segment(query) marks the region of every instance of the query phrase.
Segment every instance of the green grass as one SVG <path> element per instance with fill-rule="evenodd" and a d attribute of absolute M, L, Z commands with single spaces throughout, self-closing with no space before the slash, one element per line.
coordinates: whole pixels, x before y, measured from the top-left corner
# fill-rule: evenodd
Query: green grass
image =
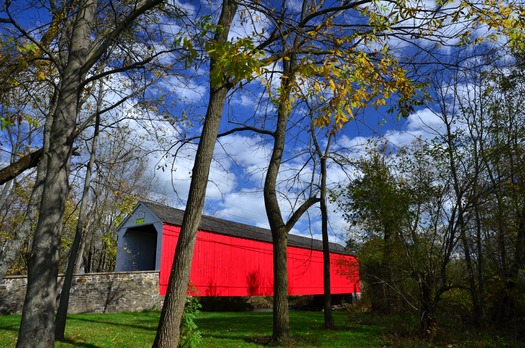
<path fill-rule="evenodd" d="M 417 318 L 407 314 L 381 316 L 355 311 L 357 312 L 334 312 L 337 330 L 327 331 L 323 329 L 323 312 L 290 312 L 290 321 L 292 337 L 289 347 L 428 347 L 479 348 L 502 347 L 525 347 L 525 344 L 499 332 L 488 330 L 476 333 L 453 323 L 445 323 L 432 341 L 420 340 L 417 335 Z M 57 342 L 56 347 L 84 347 L 88 348 L 117 347 L 150 347 L 154 339 L 159 318 L 159 313 L 148 312 L 144 313 L 90 314 L 69 315 L 66 333 L 67 342 Z M 204 347 L 261 347 L 268 342 L 272 329 L 272 314 L 268 312 L 239 312 L 233 313 L 203 312 L 198 315 L 196 322 L 202 333 Z M 15 347 L 20 316 L 0 316 L 0 347 Z"/>
<path fill-rule="evenodd" d="M 378 328 L 370 325 L 352 325 L 348 322 L 346 313 L 334 312 L 334 318 L 339 329 L 330 331 L 323 330 L 323 312 L 290 312 L 290 322 L 292 337 L 291 346 L 304 347 L 381 347 L 381 342 Z M 263 313 L 259 312 L 251 313 L 243 312 L 239 313 L 202 313 L 196 321 L 203 335 L 205 347 L 254 347 L 266 344 L 272 334 L 272 318 L 271 313 Z"/>
<path fill-rule="evenodd" d="M 116 347 L 150 347 L 154 339 L 160 313 L 142 313 L 96 314 L 85 314 L 69 315 L 66 330 L 66 342 L 57 342 L 56 347 L 85 347 L 89 348 Z M 290 312 L 290 321 L 292 336 L 291 347 L 380 347 L 379 332 L 377 327 L 368 325 L 350 324 L 345 313 L 334 313 L 338 330 L 328 331 L 323 330 L 323 312 Z M 203 337 L 203 347 L 257 347 L 265 344 L 270 337 L 272 330 L 272 314 L 267 312 L 210 313 L 204 312 L 198 315 L 196 322 L 200 329 Z M 12 315 L 8 316 L 0 316 L 0 347 L 14 347 L 16 340 L 20 316 Z"/>
<path fill-rule="evenodd" d="M 84 347 L 88 348 L 103 347 L 151 347 L 154 337 L 159 318 L 159 313 L 121 313 L 117 314 L 81 314 L 68 316 L 66 331 L 66 342 L 57 342 L 55 347 Z M 9 316 L 0 316 L 0 347 L 14 347 L 16 342 L 17 332 L 20 320 L 20 316 L 11 315 Z"/>

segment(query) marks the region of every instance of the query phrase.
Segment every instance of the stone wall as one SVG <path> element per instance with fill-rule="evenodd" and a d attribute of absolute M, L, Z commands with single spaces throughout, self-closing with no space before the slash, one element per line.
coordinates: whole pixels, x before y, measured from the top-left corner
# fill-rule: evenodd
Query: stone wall
<path fill-rule="evenodd" d="M 98 273 L 80 274 L 74 276 L 73 283 L 70 294 L 69 309 L 68 313 L 94 313 L 127 312 L 150 310 L 161 310 L 164 297 L 158 295 L 159 271 L 142 271 L 140 272 Z M 7 276 L 0 283 L 0 314 L 12 314 L 21 313 L 28 279 L 24 276 Z M 64 275 L 59 275 L 59 292 L 62 285 Z"/>

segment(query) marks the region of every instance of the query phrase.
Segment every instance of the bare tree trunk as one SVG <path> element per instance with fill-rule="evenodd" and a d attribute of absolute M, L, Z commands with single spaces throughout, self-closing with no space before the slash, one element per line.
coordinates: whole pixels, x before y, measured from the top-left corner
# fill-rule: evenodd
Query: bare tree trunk
<path fill-rule="evenodd" d="M 327 199 L 326 195 L 327 159 L 326 154 L 321 157 L 321 191 L 320 204 L 322 219 L 322 231 L 323 253 L 323 266 L 324 270 L 323 274 L 324 290 L 324 299 L 323 303 L 324 313 L 324 324 L 326 329 L 334 329 L 335 327 L 332 313 L 332 309 L 330 281 L 330 252 L 329 247 L 328 224 Z M 328 144 L 327 150 L 328 152 L 329 145 Z"/>
<path fill-rule="evenodd" d="M 15 237 L 10 241 L 8 243 L 0 255 L 0 278 L 3 279 L 8 270 L 30 232 L 34 223 L 36 222 L 40 206 L 40 202 L 42 198 L 43 185 L 46 173 L 47 163 L 47 158 L 43 157 L 38 163 L 35 181 L 31 194 L 24 219 L 19 229 L 15 233 Z M 44 143 L 43 148 L 45 152 L 49 149 L 49 135 L 53 120 L 51 116 L 49 116 L 44 126 Z M 53 111 L 56 107 L 56 93 L 52 97 L 51 103 Z"/>
<path fill-rule="evenodd" d="M 214 85 L 210 80 L 210 94 L 208 107 L 202 133 L 195 158 L 187 204 L 176 249 L 168 287 L 153 347 L 178 347 L 180 338 L 180 326 L 186 300 L 191 265 L 197 232 L 200 222 L 204 205 L 207 184 L 213 153 L 222 116 L 225 100 L 231 87 L 230 83 L 224 81 L 219 85 Z M 217 31 L 214 39 L 221 44 L 227 41 L 230 27 L 237 10 L 238 5 L 235 1 L 223 0 L 222 9 L 218 24 L 221 29 Z M 212 59 L 210 63 L 210 71 L 213 70 L 216 62 Z"/>
<path fill-rule="evenodd" d="M 274 287 L 273 308 L 273 330 L 272 341 L 275 343 L 283 343 L 289 339 L 290 332 L 288 306 L 288 276 L 287 253 L 288 232 L 283 224 L 279 229 L 272 228 L 273 244 Z"/>
<path fill-rule="evenodd" d="M 467 236 L 464 205 L 463 200 L 465 196 L 459 177 L 458 168 L 456 162 L 456 155 L 454 152 L 455 146 L 453 142 L 454 136 L 452 129 L 452 121 L 448 120 L 447 115 L 444 115 L 444 119 L 446 128 L 446 139 L 448 147 L 449 165 L 451 173 L 456 202 L 457 208 L 457 227 L 459 231 L 459 236 L 463 246 L 466 267 L 467 267 L 469 286 L 469 291 L 472 303 L 473 319 L 479 323 L 482 311 L 481 305 L 479 301 L 478 293 L 476 283 L 476 277 L 474 269 L 474 264 L 472 260 L 471 250 L 471 246 Z"/>
<path fill-rule="evenodd" d="M 56 303 L 57 282 L 60 240 L 64 210 L 69 186 L 68 182 L 70 158 L 72 150 L 73 134 L 76 126 L 77 106 L 82 78 L 82 69 L 88 54 L 90 43 L 90 25 L 93 21 L 96 9 L 96 1 L 92 0 L 81 1 L 80 9 L 75 20 L 72 34 L 70 55 L 64 71 L 64 75 L 57 102 L 57 106 L 50 134 L 50 145 L 49 152 L 45 154 L 47 161 L 47 168 L 44 184 L 39 218 L 33 241 L 28 272 L 28 283 L 18 338 L 17 347 L 54 347 L 54 319 Z"/>
<path fill-rule="evenodd" d="M 323 298 L 324 320 L 324 325 L 326 329 L 334 329 L 335 327 L 332 313 L 332 309 L 330 281 L 330 256 L 328 230 L 327 192 L 327 160 L 330 149 L 331 141 L 333 136 L 332 133 L 328 136 L 327 143 L 324 154 L 314 132 L 313 123 L 310 131 L 315 151 L 320 160 L 321 179 L 320 190 L 320 206 L 322 221 L 323 260 L 323 276 L 324 294 Z"/>
<path fill-rule="evenodd" d="M 86 243 L 85 239 L 86 237 L 84 232 L 81 237 L 78 249 L 76 261 L 75 259 L 75 268 L 73 272 L 74 274 L 78 274 L 83 264 L 83 256 L 85 248 Z M 90 226 L 89 222 L 85 227 L 85 231 L 89 231 Z"/>
<path fill-rule="evenodd" d="M 65 336 L 66 321 L 68 310 L 69 300 L 74 271 L 76 270 L 76 263 L 78 254 L 87 223 L 88 216 L 87 216 L 89 196 L 89 191 L 91 184 L 92 171 L 94 164 L 96 155 L 100 124 L 100 116 L 99 112 L 101 107 L 102 99 L 102 83 L 100 83 L 100 87 L 98 99 L 96 121 L 90 157 L 86 170 L 84 185 L 75 234 L 73 242 L 70 249 L 67 267 L 61 292 L 59 304 L 55 320 L 55 340 L 63 340 Z"/>
<path fill-rule="evenodd" d="M 280 96 L 279 105 L 277 113 L 277 125 L 274 134 L 274 144 L 264 184 L 264 198 L 266 211 L 272 233 L 273 247 L 274 285 L 273 310 L 273 330 L 272 341 L 278 344 L 282 343 L 289 339 L 288 290 L 288 271 L 286 250 L 288 238 L 288 230 L 283 220 L 278 200 L 276 185 L 285 146 L 286 128 L 290 112 L 287 105 L 291 89 L 292 69 L 293 59 L 283 61 L 282 93 Z"/>
<path fill-rule="evenodd" d="M 30 198 L 22 224 L 14 233 L 13 239 L 9 240 L 4 247 L 0 256 L 0 277 L 2 280 L 10 267 L 11 267 L 12 263 L 16 258 L 24 242 L 31 231 L 33 225 L 37 218 L 39 208 L 39 204 L 42 196 L 42 187 L 45 176 L 45 160 L 42 160 L 38 166 L 37 170 L 36 179 L 31 194 Z"/>
<path fill-rule="evenodd" d="M 418 281 L 420 289 L 421 315 L 420 322 L 421 327 L 420 328 L 422 336 L 428 338 L 432 337 L 435 333 L 436 324 L 435 311 L 435 307 L 434 302 L 432 298 L 432 290 L 430 285 L 431 279 L 423 274 L 418 274 Z"/>

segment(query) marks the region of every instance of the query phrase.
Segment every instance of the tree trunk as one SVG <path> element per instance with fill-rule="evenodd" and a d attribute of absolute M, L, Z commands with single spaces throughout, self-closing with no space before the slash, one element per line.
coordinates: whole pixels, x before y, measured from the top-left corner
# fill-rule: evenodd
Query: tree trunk
<path fill-rule="evenodd" d="M 46 161 L 43 160 L 39 162 L 35 181 L 23 221 L 21 225 L 14 233 L 14 238 L 8 241 L 0 256 L 0 279 L 3 279 L 8 270 L 17 256 L 24 242 L 31 231 L 31 229 L 38 216 L 39 205 L 42 195 L 43 182 L 45 178 L 45 173 Z"/>
<path fill-rule="evenodd" d="M 273 245 L 274 286 L 273 311 L 273 330 L 272 341 L 275 343 L 284 343 L 289 337 L 289 330 L 288 295 L 288 281 L 287 250 L 288 232 L 283 224 L 279 229 L 272 229 Z"/>
<path fill-rule="evenodd" d="M 36 222 L 42 197 L 43 185 L 46 173 L 47 163 L 47 159 L 45 156 L 38 162 L 35 181 L 31 194 L 24 219 L 21 225 L 15 233 L 14 239 L 10 240 L 0 255 L 0 279 L 3 279 L 13 261 L 17 256 L 20 249 L 30 232 L 34 223 Z M 44 139 L 43 152 L 49 150 L 49 135 L 53 122 L 53 118 L 49 116 L 44 126 Z M 51 99 L 52 111 L 56 108 L 57 93 L 55 93 Z"/>
<path fill-rule="evenodd" d="M 73 272 L 74 274 L 78 274 L 83 264 L 83 260 L 84 260 L 83 256 L 85 248 L 86 242 L 85 238 L 86 238 L 85 234 L 83 234 L 79 244 L 77 255 L 77 257 L 75 261 L 75 268 Z M 85 227 L 85 231 L 89 231 L 91 224 L 88 223 Z"/>
<path fill-rule="evenodd" d="M 274 143 L 264 185 L 264 194 L 265 208 L 272 233 L 273 245 L 274 287 L 273 310 L 273 329 L 272 342 L 279 344 L 285 342 L 289 337 L 288 292 L 288 270 L 286 252 L 289 228 L 287 229 L 282 217 L 277 195 L 276 185 L 285 146 L 286 129 L 287 123 L 290 113 L 290 109 L 288 105 L 290 96 L 293 77 L 293 59 L 283 61 L 283 75 L 281 83 L 282 93 L 279 97 L 279 103 L 277 113 L 277 125 L 274 134 Z"/>
<path fill-rule="evenodd" d="M 420 298 L 421 314 L 420 318 L 421 330 L 421 334 L 423 337 L 430 338 L 435 334 L 436 323 L 434 303 L 432 299 L 432 291 L 430 285 L 430 280 L 422 274 L 420 273 L 418 281 L 420 289 Z"/>
<path fill-rule="evenodd" d="M 60 241 L 63 217 L 69 185 L 68 181 L 70 160 L 72 149 L 72 136 L 76 126 L 77 107 L 82 78 L 81 73 L 81 68 L 86 60 L 90 42 L 90 26 L 93 20 L 96 9 L 96 0 L 87 0 L 82 2 L 74 24 L 68 62 L 65 68 L 50 135 L 50 145 L 49 152 L 45 154 L 47 161 L 46 177 L 44 183 L 39 217 L 33 241 L 28 272 L 28 283 L 18 338 L 17 347 L 54 347 L 54 318 L 55 312 Z"/>
<path fill-rule="evenodd" d="M 200 140 L 195 158 L 188 199 L 181 228 L 167 290 L 156 336 L 153 347 L 178 347 L 180 338 L 180 327 L 186 301 L 192 257 L 205 199 L 206 189 L 213 153 L 222 116 L 225 100 L 231 86 L 226 80 L 219 86 L 214 86 L 210 80 L 210 97 L 202 134 Z M 238 7 L 235 1 L 224 0 L 218 26 L 223 30 L 218 30 L 214 40 L 222 43 L 227 41 L 230 27 Z M 210 65 L 210 71 L 214 69 L 215 63 L 212 59 Z"/>
<path fill-rule="evenodd" d="M 457 210 L 457 220 L 456 224 L 459 232 L 459 237 L 463 245 L 463 251 L 468 274 L 469 287 L 469 291 L 472 303 L 472 316 L 475 322 L 478 324 L 483 310 L 479 301 L 476 283 L 476 276 L 472 259 L 471 248 L 466 229 L 467 227 L 467 223 L 465 219 L 466 212 L 465 212 L 463 200 L 465 199 L 464 191 L 460 180 L 456 162 L 456 157 L 454 140 L 454 135 L 452 129 L 452 120 L 449 120 L 446 114 L 444 114 L 444 118 L 446 129 L 446 139 L 448 147 L 449 164 L 452 178 Z"/>
<path fill-rule="evenodd" d="M 314 131 L 314 126 L 312 122 L 310 131 L 313 143 L 315 152 L 319 157 L 320 161 L 321 180 L 320 187 L 320 206 L 322 221 L 323 262 L 323 276 L 324 294 L 323 298 L 324 320 L 325 329 L 334 329 L 335 327 L 332 313 L 332 309 L 330 281 L 330 256 L 328 232 L 328 225 L 327 196 L 327 160 L 330 149 L 333 133 L 328 136 L 327 143 L 324 153 L 322 151 Z"/>
<path fill-rule="evenodd" d="M 323 274 L 324 290 L 324 298 L 323 302 L 324 314 L 324 325 L 326 329 L 334 329 L 335 327 L 332 311 L 330 280 L 330 256 L 328 230 L 328 216 L 326 200 L 327 200 L 326 193 L 327 160 L 326 155 L 321 157 L 321 198 L 320 204 L 322 219 L 322 231 L 323 253 L 323 266 L 324 270 Z M 327 151 L 329 146 L 328 144 Z"/>
<path fill-rule="evenodd" d="M 389 223 L 385 223 L 383 237 L 384 242 L 382 259 L 381 264 L 381 268 L 378 273 L 379 273 L 380 290 L 381 292 L 376 305 L 376 310 L 381 313 L 386 313 L 386 314 L 394 312 L 396 308 L 396 297 L 392 290 L 393 282 L 392 266 L 393 260 L 392 253 L 393 255 L 393 236 L 394 234 L 392 225 Z"/>
<path fill-rule="evenodd" d="M 55 320 L 55 340 L 64 340 L 70 293 L 74 273 L 76 269 L 76 262 L 81 242 L 87 223 L 88 216 L 87 216 L 89 196 L 89 191 L 91 184 L 92 170 L 94 165 L 100 124 L 100 114 L 97 112 L 94 134 L 92 142 L 92 147 L 90 155 L 90 159 L 87 166 L 82 196 L 77 224 L 74 239 L 70 249 L 67 267 L 61 292 L 59 304 Z M 102 83 L 100 86 L 97 109 L 100 110 L 102 99 Z"/>

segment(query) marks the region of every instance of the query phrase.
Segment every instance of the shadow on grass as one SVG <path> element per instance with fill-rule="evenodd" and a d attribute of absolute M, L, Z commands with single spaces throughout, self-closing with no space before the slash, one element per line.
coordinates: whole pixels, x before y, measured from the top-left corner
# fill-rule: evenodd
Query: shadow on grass
<path fill-rule="evenodd" d="M 321 313 L 303 312 L 305 313 L 295 313 L 290 316 L 290 322 L 291 340 L 284 345 L 285 347 L 324 346 L 345 347 L 350 342 L 368 342 L 370 338 L 378 335 L 377 327 L 370 325 L 361 325 L 357 323 L 348 322 L 346 315 L 339 315 L 336 321 L 336 328 L 332 330 L 324 330 L 324 320 Z M 230 340 L 241 341 L 262 346 L 271 346 L 272 320 L 272 313 L 211 313 L 207 312 L 204 318 L 198 316 L 195 321 L 201 331 L 203 337 L 213 340 Z"/>
<path fill-rule="evenodd" d="M 99 346 L 88 343 L 82 342 L 78 342 L 74 340 L 66 338 L 66 339 L 58 341 L 58 342 L 62 343 L 69 344 L 75 347 L 88 348 L 102 348 Z"/>
<path fill-rule="evenodd" d="M 4 325 L 0 326 L 0 331 L 5 331 L 18 332 L 19 330 L 19 323 L 7 326 Z"/>
<path fill-rule="evenodd" d="M 125 327 L 135 329 L 139 329 L 148 331 L 152 330 L 156 330 L 158 325 L 159 317 L 157 316 L 149 318 L 145 318 L 143 313 L 138 313 L 130 316 L 135 316 L 137 321 L 140 321 L 141 324 L 136 324 L 127 322 L 123 323 L 116 321 L 108 320 L 103 318 L 95 317 L 91 318 L 85 317 L 68 317 L 68 322 L 70 323 L 75 321 L 86 322 L 115 326 L 121 327 Z"/>

